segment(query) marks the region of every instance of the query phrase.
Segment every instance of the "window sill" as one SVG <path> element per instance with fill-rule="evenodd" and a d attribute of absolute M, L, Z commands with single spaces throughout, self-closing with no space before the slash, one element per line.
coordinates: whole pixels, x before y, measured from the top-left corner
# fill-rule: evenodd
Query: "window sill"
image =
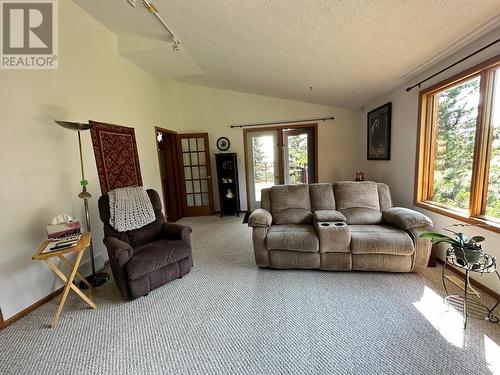
<path fill-rule="evenodd" d="M 415 206 L 429 210 L 437 213 L 469 224 L 481 226 L 482 229 L 488 230 L 500 234 L 500 223 L 498 222 L 479 217 L 474 217 L 468 216 L 457 211 L 445 208 L 434 203 L 427 201 L 423 201 L 421 202 L 414 202 Z"/>

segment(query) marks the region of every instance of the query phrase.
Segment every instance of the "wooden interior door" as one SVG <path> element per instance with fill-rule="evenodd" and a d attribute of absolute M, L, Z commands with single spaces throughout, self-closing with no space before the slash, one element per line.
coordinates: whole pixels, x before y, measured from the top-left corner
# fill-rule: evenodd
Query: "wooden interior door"
<path fill-rule="evenodd" d="M 183 217 L 182 211 L 181 192 L 181 180 L 179 175 L 179 171 L 176 132 L 166 129 L 155 127 L 158 151 L 158 155 L 160 174 L 162 181 L 163 198 L 165 207 L 165 215 L 168 222 L 175 222 Z"/>
<path fill-rule="evenodd" d="M 181 182 L 181 196 L 184 216 L 200 216 L 211 215 L 214 213 L 213 202 L 213 193 L 210 158 L 208 137 L 208 133 L 192 133 L 190 134 L 177 134 L 178 153 L 179 159 Z"/>

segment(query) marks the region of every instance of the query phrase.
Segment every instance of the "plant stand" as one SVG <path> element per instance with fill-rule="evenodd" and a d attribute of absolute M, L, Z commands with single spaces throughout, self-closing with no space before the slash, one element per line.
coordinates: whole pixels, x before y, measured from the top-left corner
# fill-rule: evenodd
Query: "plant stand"
<path fill-rule="evenodd" d="M 473 263 L 464 262 L 462 258 L 457 257 L 453 248 L 447 250 L 445 262 L 442 269 L 442 281 L 446 293 L 445 302 L 451 306 L 462 310 L 463 314 L 463 328 L 465 329 L 467 325 L 467 320 L 470 312 L 471 317 L 484 319 L 497 324 L 500 320 L 494 315 L 494 311 L 500 302 L 498 299 L 491 309 L 479 302 L 479 294 L 470 284 L 470 272 L 483 273 L 495 273 L 500 281 L 500 275 L 497 270 L 495 257 L 490 256 L 486 254 L 481 255 L 478 261 Z M 458 277 L 451 276 L 446 274 L 447 266 L 453 267 L 464 270 L 463 281 Z M 450 295 L 447 286 L 447 281 L 451 282 L 464 291 L 463 296 L 457 295 Z"/>

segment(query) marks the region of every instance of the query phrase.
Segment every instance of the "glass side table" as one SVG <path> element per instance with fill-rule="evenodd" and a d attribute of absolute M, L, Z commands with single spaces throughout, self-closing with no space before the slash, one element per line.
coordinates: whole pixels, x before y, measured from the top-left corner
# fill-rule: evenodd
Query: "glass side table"
<path fill-rule="evenodd" d="M 496 258 L 485 253 L 481 254 L 476 262 L 472 263 L 464 262 L 462 258 L 457 257 L 453 248 L 449 248 L 446 252 L 446 258 L 442 270 L 442 281 L 446 293 L 445 302 L 452 306 L 462 308 L 463 314 L 463 328 L 466 328 L 469 310 L 480 316 L 483 312 L 484 319 L 496 324 L 500 320 L 494 315 L 494 311 L 500 303 L 498 299 L 493 307 L 489 308 L 479 301 L 479 294 L 470 284 L 470 272 L 482 273 L 495 273 L 500 281 L 500 276 L 496 266 Z M 454 280 L 452 276 L 446 275 L 447 266 L 451 266 L 465 271 L 463 278 L 463 287 Z M 464 290 L 463 296 L 450 294 L 447 288 L 446 281 L 449 281 Z M 470 298 L 467 294 L 473 294 L 478 298 Z"/>

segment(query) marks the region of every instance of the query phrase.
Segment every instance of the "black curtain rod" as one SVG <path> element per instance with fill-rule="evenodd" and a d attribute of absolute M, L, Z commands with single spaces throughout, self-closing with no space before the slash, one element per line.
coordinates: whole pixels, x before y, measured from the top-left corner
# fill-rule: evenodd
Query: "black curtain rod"
<path fill-rule="evenodd" d="M 407 90 L 405 91 L 410 92 L 413 88 L 417 87 L 420 87 L 422 83 L 424 83 L 429 80 L 449 69 L 468 59 L 473 56 L 492 46 L 497 43 L 500 42 L 500 38 L 496 40 L 483 47 L 476 51 L 470 54 L 456 62 L 448 66 L 436 73 L 430 76 L 414 85 L 405 89 Z"/>
<path fill-rule="evenodd" d="M 336 118 L 332 116 L 333 117 L 318 118 L 314 118 L 304 119 L 294 120 L 278 121 L 270 122 L 254 123 L 250 124 L 234 125 L 230 125 L 230 128 L 239 128 L 257 126 L 269 125 L 286 124 L 305 122 L 314 121 L 322 121 L 333 120 Z"/>

